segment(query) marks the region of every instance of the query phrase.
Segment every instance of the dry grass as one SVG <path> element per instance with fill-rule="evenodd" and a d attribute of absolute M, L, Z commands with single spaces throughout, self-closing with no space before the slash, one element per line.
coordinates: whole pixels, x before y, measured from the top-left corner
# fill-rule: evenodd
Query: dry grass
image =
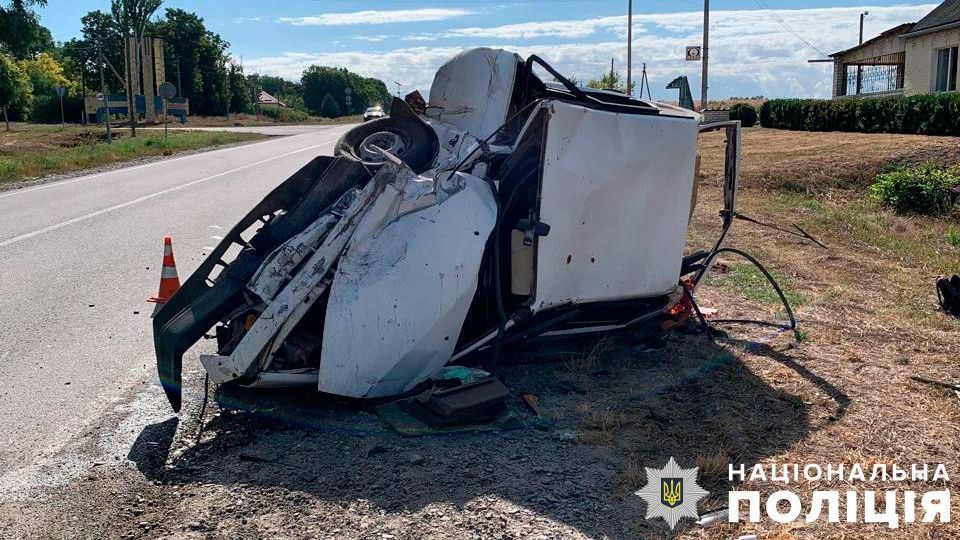
<path fill-rule="evenodd" d="M 742 153 L 742 178 L 744 187 L 760 187 L 800 193 L 824 193 L 834 188 L 849 189 L 861 188 L 872 182 L 876 173 L 898 164 L 917 164 L 933 161 L 949 165 L 960 163 L 960 138 L 888 134 L 872 134 L 825 132 L 796 132 L 755 127 L 743 130 Z M 722 177 L 722 154 L 724 146 L 723 133 L 711 133 L 702 138 L 701 151 L 704 159 L 701 172 L 717 183 Z"/>
<path fill-rule="evenodd" d="M 760 108 L 766 100 L 765 98 L 729 98 L 721 100 L 710 100 L 708 103 L 708 109 L 727 109 L 737 104 L 744 103 L 751 105 L 759 112 Z"/>
<path fill-rule="evenodd" d="M 113 131 L 113 144 L 106 144 L 105 128 L 94 126 L 66 125 L 40 125 L 20 123 L 12 126 L 11 132 L 0 131 L 0 184 L 14 182 L 41 176 L 70 172 L 151 156 L 168 155 L 176 152 L 193 150 L 265 138 L 264 135 L 248 133 L 204 132 L 171 132 L 166 139 L 160 130 L 140 131 L 136 138 L 131 138 L 127 129 L 116 127 Z"/>
<path fill-rule="evenodd" d="M 596 341 L 593 345 L 586 347 L 580 351 L 565 355 L 561 364 L 564 370 L 572 374 L 588 374 L 596 369 L 598 360 L 609 351 L 612 345 L 612 341 L 609 337 L 605 336 Z"/>
<path fill-rule="evenodd" d="M 721 503 L 731 486 L 726 479 L 726 464 L 861 464 L 867 470 L 874 464 L 944 463 L 956 475 L 960 448 L 960 401 L 951 392 L 912 382 L 910 374 L 946 381 L 960 380 L 960 321 L 942 313 L 936 304 L 933 279 L 937 274 L 960 273 L 960 249 L 948 242 L 951 220 L 901 216 L 867 203 L 863 188 L 876 172 L 899 162 L 960 161 L 960 140 L 936 137 L 792 132 L 746 129 L 743 150 L 744 181 L 737 209 L 762 221 L 799 225 L 829 246 L 828 251 L 791 236 L 743 222 L 736 222 L 729 244 L 755 254 L 785 285 L 804 333 L 799 343 L 789 334 L 756 327 L 724 327 L 726 338 L 683 337 L 672 341 L 666 349 L 644 355 L 642 368 L 622 336 L 592 361 L 591 369 L 612 369 L 614 382 L 603 387 L 607 399 L 582 405 L 586 441 L 620 450 L 624 460 L 620 479 L 625 495 L 643 485 L 643 466 L 659 466 L 672 454 L 684 466 L 700 466 L 701 484 L 713 494 L 701 506 L 701 511 Z M 897 530 L 874 524 L 830 524 L 782 525 L 766 522 L 701 530 L 691 526 L 678 534 L 685 538 L 729 538 L 752 532 L 763 538 L 959 538 L 958 524 L 904 524 Z M 782 318 L 777 302 L 734 256 L 723 259 L 730 273 L 711 276 L 697 294 L 700 305 L 718 310 L 716 318 Z M 711 135 L 701 142 L 706 176 L 701 183 L 699 203 L 692 222 L 688 250 L 708 248 L 718 231 L 717 210 L 722 206 L 719 185 L 722 137 Z M 932 490 L 944 487 L 920 482 L 896 483 L 878 480 L 851 486 L 838 481 L 789 484 L 808 504 L 813 490 Z M 745 483 L 739 488 L 769 493 L 785 487 L 777 482 Z M 643 520 L 636 521 L 638 535 L 655 534 Z M 629 369 L 642 369 L 643 374 L 630 378 Z M 616 423 L 609 415 L 618 410 Z"/>

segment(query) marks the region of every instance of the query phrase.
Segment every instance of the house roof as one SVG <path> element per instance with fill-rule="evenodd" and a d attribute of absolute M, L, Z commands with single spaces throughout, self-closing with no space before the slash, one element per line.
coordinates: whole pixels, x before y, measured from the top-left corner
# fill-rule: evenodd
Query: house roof
<path fill-rule="evenodd" d="M 261 90 L 260 92 L 258 101 L 262 104 L 278 104 L 281 106 L 287 106 L 282 102 L 278 100 L 278 99 L 265 91 Z"/>
<path fill-rule="evenodd" d="M 923 18 L 909 31 L 903 35 L 906 37 L 930 33 L 958 26 L 960 26 L 960 0 L 946 0 Z"/>
<path fill-rule="evenodd" d="M 904 23 L 883 32 L 879 35 L 866 41 L 859 45 L 828 55 L 832 58 L 844 55 L 851 52 L 870 45 L 880 40 L 894 36 L 899 36 L 911 31 L 911 30 L 915 25 L 915 23 Z M 960 0 L 954 0 L 959 3 L 960 3 Z"/>

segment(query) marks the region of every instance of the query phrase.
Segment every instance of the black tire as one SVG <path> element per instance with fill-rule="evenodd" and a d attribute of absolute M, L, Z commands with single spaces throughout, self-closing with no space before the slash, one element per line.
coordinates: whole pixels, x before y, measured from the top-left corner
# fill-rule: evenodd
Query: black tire
<path fill-rule="evenodd" d="M 391 110 L 391 116 L 367 121 L 345 133 L 337 143 L 334 154 L 361 162 L 368 167 L 378 167 L 383 164 L 384 158 L 376 152 L 375 147 L 383 148 L 399 158 L 418 174 L 430 169 L 437 154 L 439 143 L 435 132 L 417 116 L 404 101 L 395 98 Z"/>

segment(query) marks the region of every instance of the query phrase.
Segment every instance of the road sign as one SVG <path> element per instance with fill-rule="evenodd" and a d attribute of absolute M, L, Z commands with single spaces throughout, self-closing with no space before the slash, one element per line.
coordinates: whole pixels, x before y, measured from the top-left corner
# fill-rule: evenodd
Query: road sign
<path fill-rule="evenodd" d="M 169 120 L 168 115 L 168 108 L 167 106 L 170 99 L 174 98 L 177 94 L 177 89 L 171 82 L 165 82 L 159 86 L 158 91 L 159 96 L 162 98 L 164 119 L 164 138 L 167 139 L 167 133 Z"/>
<path fill-rule="evenodd" d="M 169 82 L 165 82 L 161 84 L 158 90 L 158 94 L 164 99 L 171 99 L 177 96 L 177 91 L 176 86 Z"/>
<path fill-rule="evenodd" d="M 99 93 L 99 91 L 96 95 L 97 102 L 98 101 L 104 101 L 104 97 L 105 97 L 103 93 Z"/>
<path fill-rule="evenodd" d="M 702 57 L 702 50 L 701 46 L 686 46 L 686 61 L 701 61 Z"/>
<path fill-rule="evenodd" d="M 56 86 L 54 89 L 59 99 L 61 112 L 61 124 L 64 125 L 65 121 L 63 103 L 63 97 L 66 91 L 65 87 L 61 86 Z"/>
<path fill-rule="evenodd" d="M 351 93 L 352 93 L 352 89 L 350 87 L 346 87 L 345 89 L 345 93 L 348 97 L 348 99 Z"/>

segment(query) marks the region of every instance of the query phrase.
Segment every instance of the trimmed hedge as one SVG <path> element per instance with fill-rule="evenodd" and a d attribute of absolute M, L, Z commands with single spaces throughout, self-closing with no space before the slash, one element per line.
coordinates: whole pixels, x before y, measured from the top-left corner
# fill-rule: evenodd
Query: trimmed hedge
<path fill-rule="evenodd" d="M 921 134 L 932 135 L 960 135 L 960 93 L 871 98 L 823 100 L 809 99 L 776 99 L 765 102 L 760 111 L 760 120 L 763 127 L 794 130 Z"/>
<path fill-rule="evenodd" d="M 745 103 L 738 103 L 729 108 L 729 120 L 740 120 L 742 127 L 748 128 L 754 126 L 757 121 L 757 111 L 752 105 Z"/>

